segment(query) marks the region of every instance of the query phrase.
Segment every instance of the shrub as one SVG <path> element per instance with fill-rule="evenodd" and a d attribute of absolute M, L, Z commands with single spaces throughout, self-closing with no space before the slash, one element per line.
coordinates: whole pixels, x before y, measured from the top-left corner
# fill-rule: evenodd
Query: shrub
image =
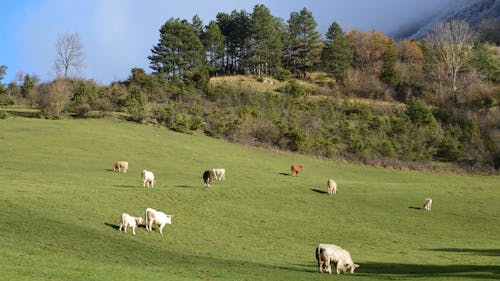
<path fill-rule="evenodd" d="M 0 119 L 5 119 L 9 117 L 9 114 L 6 110 L 0 109 Z"/>

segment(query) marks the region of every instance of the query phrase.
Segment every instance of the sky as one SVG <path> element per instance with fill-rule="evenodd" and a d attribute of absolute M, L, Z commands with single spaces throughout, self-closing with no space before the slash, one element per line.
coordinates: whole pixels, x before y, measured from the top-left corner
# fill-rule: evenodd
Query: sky
<path fill-rule="evenodd" d="M 1 83 L 18 82 L 20 74 L 37 75 L 42 82 L 50 81 L 55 78 L 54 62 L 56 57 L 55 43 L 60 35 L 78 32 L 83 46 L 85 66 L 79 76 L 85 79 L 92 79 L 99 84 L 107 85 L 114 81 L 122 81 L 127 79 L 132 68 L 139 67 L 150 73 L 148 56 L 151 55 L 151 48 L 158 43 L 160 27 L 170 18 L 177 18 L 190 20 L 197 14 L 206 26 L 220 12 L 229 13 L 234 10 L 244 10 L 251 13 L 255 5 L 263 4 L 270 9 L 272 15 L 281 18 L 286 22 L 292 12 L 298 12 L 304 7 L 311 12 L 318 25 L 317 29 L 323 36 L 331 24 L 336 21 L 346 31 L 356 29 L 366 31 L 373 29 L 389 34 L 395 31 L 403 25 L 423 16 L 435 14 L 452 0 L 260 0 L 127 0 L 1 0 L 0 5 L 0 65 L 7 65 L 7 72 Z"/>

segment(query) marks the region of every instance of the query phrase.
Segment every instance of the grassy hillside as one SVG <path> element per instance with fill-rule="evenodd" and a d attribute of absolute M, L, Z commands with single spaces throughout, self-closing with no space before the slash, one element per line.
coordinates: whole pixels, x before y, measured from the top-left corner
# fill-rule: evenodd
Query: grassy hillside
<path fill-rule="evenodd" d="M 0 121 L 0 212 L 0 280 L 318 280 L 333 279 L 352 280 L 423 279 L 454 280 L 495 279 L 500 277 L 500 200 L 499 177 L 469 176 L 412 172 L 361 166 L 289 153 L 246 147 L 202 136 L 179 134 L 166 129 L 113 120 L 69 120 L 51 121 L 40 119 L 9 118 Z M 332 276 L 318 274 L 313 250 L 318 243 L 334 243 L 349 250 L 355 262 L 361 265 L 354 275 Z M 148 206 L 174 215 L 173 224 L 165 226 L 163 238 L 157 230 L 150 234 L 141 226 L 135 236 L 118 232 L 119 218 L 122 212 L 140 216 Z M 206 168 L 226 168 L 226 182 L 214 182 L 211 189 L 202 189 L 201 174 Z M 152 170 L 157 178 L 157 185 L 152 191 L 141 188 L 140 173 L 144 169 Z M 119 160 L 130 161 L 129 174 L 111 173 L 113 163 Z M 326 195 L 325 182 L 329 177 L 334 178 L 339 186 L 337 197 Z M 303 164 L 305 170 L 296 178 L 288 175 L 291 163 Z M 433 197 L 433 209 L 430 213 L 419 209 L 424 197 Z"/>

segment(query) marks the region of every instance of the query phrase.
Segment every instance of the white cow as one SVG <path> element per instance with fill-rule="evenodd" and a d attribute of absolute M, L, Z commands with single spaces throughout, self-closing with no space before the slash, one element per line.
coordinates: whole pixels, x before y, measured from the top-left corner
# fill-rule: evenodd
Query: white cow
<path fill-rule="evenodd" d="M 336 245 L 330 244 L 319 244 L 316 250 L 316 258 L 318 262 L 318 270 L 321 274 L 323 271 L 323 267 L 324 265 L 328 273 L 332 274 L 331 267 L 332 262 L 336 266 L 336 270 L 337 274 L 346 273 L 348 270 L 352 274 L 359 265 L 354 263 L 348 251 Z"/>
<path fill-rule="evenodd" d="M 425 198 L 423 202 L 423 208 L 426 210 L 430 211 L 432 206 L 432 199 L 430 198 Z"/>
<path fill-rule="evenodd" d="M 214 168 L 213 171 L 215 178 L 216 179 L 220 181 L 221 180 L 225 180 L 225 169 L 223 168 Z"/>
<path fill-rule="evenodd" d="M 122 172 L 126 173 L 128 169 L 128 162 L 126 161 L 119 161 L 114 164 L 113 172 Z"/>
<path fill-rule="evenodd" d="M 331 194 L 335 195 L 337 190 L 337 185 L 335 181 L 331 179 L 328 179 L 327 182 L 328 194 L 333 195 Z"/>
<path fill-rule="evenodd" d="M 173 215 L 168 215 L 162 212 L 158 211 L 155 210 L 151 208 L 147 208 L 145 214 L 145 222 L 147 231 L 151 232 L 152 230 L 152 225 L 155 224 L 159 226 L 159 229 L 161 236 L 163 227 L 167 224 L 172 224 L 172 220 Z"/>
<path fill-rule="evenodd" d="M 125 233 L 127 233 L 127 227 L 131 227 L 134 235 L 137 233 L 135 233 L 135 229 L 138 225 L 142 224 L 142 217 L 135 217 L 128 215 L 130 214 L 123 213 L 121 217 L 120 225 L 119 230 L 121 231 L 123 227 Z"/>
<path fill-rule="evenodd" d="M 143 170 L 141 174 L 142 175 L 141 179 L 142 178 L 143 187 L 147 186 L 145 185 L 147 184 L 149 189 L 149 187 L 153 188 L 155 180 L 153 172 L 145 170 Z"/>

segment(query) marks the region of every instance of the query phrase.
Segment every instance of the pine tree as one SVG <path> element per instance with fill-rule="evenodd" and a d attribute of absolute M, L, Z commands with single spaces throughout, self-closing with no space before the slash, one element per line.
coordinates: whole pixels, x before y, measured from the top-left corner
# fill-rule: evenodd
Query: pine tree
<path fill-rule="evenodd" d="M 212 75 L 221 74 L 223 73 L 224 59 L 225 50 L 224 45 L 224 38 L 218 25 L 214 21 L 210 21 L 210 22 L 205 28 L 205 30 L 202 36 L 202 42 L 205 49 L 206 54 L 207 58 L 207 66 L 209 67 L 209 71 Z"/>
<path fill-rule="evenodd" d="M 204 65 L 204 54 L 203 47 L 195 29 L 186 20 L 174 19 L 170 19 L 160 28 L 160 39 L 157 45 L 152 48 L 152 55 L 147 58 L 150 60 L 150 66 L 156 73 L 160 73 L 164 75 L 170 80 L 185 80 L 189 75 L 189 73 Z"/>
<path fill-rule="evenodd" d="M 285 59 L 288 70 L 289 68 L 295 76 L 300 78 L 306 76 L 306 72 L 312 70 L 319 63 L 321 48 L 320 34 L 316 30 L 317 24 L 312 15 L 313 14 L 304 7 L 299 13 L 296 12 L 292 12 L 288 21 L 288 27 L 289 39 L 285 48 Z"/>
<path fill-rule="evenodd" d="M 396 69 L 396 65 L 398 61 L 398 53 L 396 44 L 394 40 L 390 40 L 390 41 L 386 48 L 382 54 L 382 67 L 380 75 L 380 79 L 388 84 L 392 86 L 396 86 L 399 82 L 399 77 Z"/>
<path fill-rule="evenodd" d="M 281 63 L 281 54 L 282 44 L 279 29 L 280 22 L 272 16 L 268 8 L 263 5 L 256 5 L 253 10 L 250 31 L 251 31 L 250 44 L 248 53 L 247 62 L 251 70 L 251 72 L 257 75 L 266 75 L 275 74 Z"/>
<path fill-rule="evenodd" d="M 347 75 L 347 71 L 351 65 L 352 61 L 352 51 L 348 42 L 345 34 L 342 29 L 338 23 L 334 22 L 329 28 L 326 34 L 326 39 L 323 51 L 322 52 L 322 60 L 323 66 L 325 71 L 333 75 L 338 82 L 342 83 Z"/>

